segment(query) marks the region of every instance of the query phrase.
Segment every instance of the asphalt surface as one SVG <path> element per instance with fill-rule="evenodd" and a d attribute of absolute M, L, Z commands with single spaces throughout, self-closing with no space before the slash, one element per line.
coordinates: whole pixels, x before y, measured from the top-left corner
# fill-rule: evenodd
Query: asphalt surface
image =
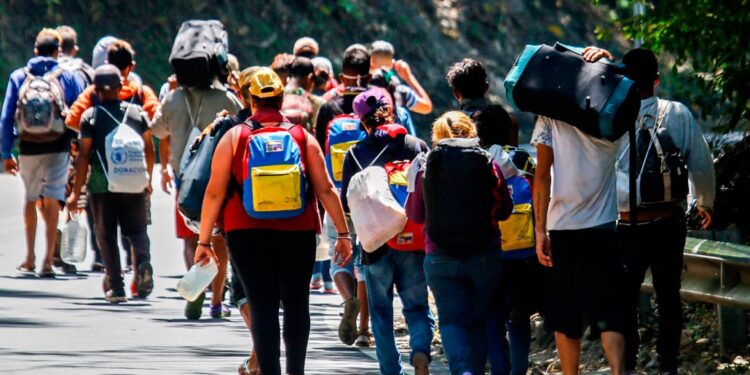
<path fill-rule="evenodd" d="M 152 215 L 154 223 L 149 229 L 155 284 L 154 293 L 146 300 L 131 300 L 126 304 L 112 305 L 104 301 L 101 283 L 102 273 L 90 273 L 91 251 L 79 266 L 80 273 L 71 276 L 61 275 L 52 280 L 18 273 L 15 267 L 25 259 L 25 244 L 22 215 L 23 189 L 20 178 L 0 174 L 0 329 L 0 374 L 234 374 L 251 349 L 251 338 L 237 310 L 232 308 L 232 316 L 225 319 L 209 319 L 207 304 L 201 321 L 188 321 L 183 317 L 184 302 L 174 289 L 177 282 L 185 271 L 181 251 L 182 245 L 174 236 L 173 197 L 158 191 L 152 196 Z M 340 344 L 336 333 L 341 301 L 339 295 L 327 295 L 311 292 L 312 326 L 306 368 L 307 374 L 378 374 L 378 368 L 373 349 L 360 350 Z M 37 270 L 44 255 L 43 225 L 40 216 L 37 234 Z M 126 274 L 126 286 L 133 275 Z"/>

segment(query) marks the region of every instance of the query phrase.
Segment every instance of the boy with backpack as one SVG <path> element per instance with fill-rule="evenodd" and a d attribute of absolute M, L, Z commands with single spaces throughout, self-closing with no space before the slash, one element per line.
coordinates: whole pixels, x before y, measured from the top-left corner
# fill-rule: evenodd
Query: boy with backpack
<path fill-rule="evenodd" d="M 534 175 L 535 162 L 528 152 L 512 145 L 517 138 L 512 119 L 502 106 L 487 103 L 485 96 L 489 87 L 485 68 L 480 62 L 467 58 L 451 66 L 446 77 L 455 97 L 461 105 L 461 109 L 475 121 L 480 144 L 490 152 L 494 161 L 500 166 L 514 204 L 513 212 L 508 220 L 499 223 L 501 231 L 501 242 L 503 253 L 503 273 L 491 300 L 488 318 L 489 356 L 493 374 L 525 374 L 527 370 L 531 336 L 529 317 L 539 310 L 542 298 L 541 294 L 543 277 L 541 267 L 536 259 L 531 189 Z"/>
<path fill-rule="evenodd" d="M 179 176 L 182 159 L 192 139 L 191 134 L 196 127 L 201 132 L 215 120 L 216 114 L 225 110 L 229 113 L 238 113 L 242 108 L 240 100 L 219 81 L 220 70 L 212 69 L 196 71 L 192 70 L 202 66 L 217 67 L 219 55 L 208 56 L 208 61 L 201 61 L 198 66 L 192 65 L 195 60 L 191 52 L 198 56 L 206 56 L 199 51 L 190 51 L 191 46 L 197 46 L 191 35 L 206 36 L 216 32 L 221 34 L 223 28 L 218 21 L 192 21 L 184 22 L 176 39 L 173 53 L 182 51 L 189 52 L 186 56 L 176 55 L 169 58 L 180 86 L 166 93 L 154 118 L 152 129 L 155 136 L 160 139 L 160 161 L 164 167 L 168 162 L 174 176 Z M 212 297 L 210 313 L 213 318 L 228 316 L 231 312 L 223 303 L 223 292 L 228 262 L 228 255 L 222 236 L 218 235 L 213 238 L 219 258 L 219 272 L 211 285 Z M 183 254 L 187 270 L 192 267 L 198 236 L 186 224 L 176 206 L 175 211 L 176 236 L 184 241 Z M 185 315 L 188 319 L 197 320 L 202 314 L 204 294 L 194 301 L 186 304 Z M 173 179 L 168 168 L 162 168 L 162 186 L 167 187 Z M 212 48 L 226 52 L 226 46 L 217 41 Z M 179 195 L 180 180 L 175 178 L 175 189 Z"/>
<path fill-rule="evenodd" d="M 323 147 L 329 176 L 338 189 L 341 185 L 344 158 L 349 147 L 365 137 L 365 132 L 359 120 L 353 113 L 353 101 L 356 96 L 366 90 L 370 80 L 369 69 L 370 56 L 364 46 L 356 44 L 347 48 L 344 54 L 340 79 L 344 88 L 341 90 L 335 89 L 332 99 L 322 106 L 318 114 L 315 136 L 319 144 Z M 344 312 L 339 327 L 339 339 L 347 345 L 370 346 L 369 325 L 369 313 L 364 273 L 361 263 L 362 252 L 359 246 L 354 246 L 353 261 L 344 267 L 331 263 L 331 275 L 338 291 L 344 301 Z M 335 231 L 330 220 L 325 219 L 325 230 L 329 237 L 329 255 L 333 254 L 332 245 L 335 241 Z M 356 243 L 356 234 L 349 224 L 351 230 Z M 357 315 L 360 319 L 357 327 Z"/>
<path fill-rule="evenodd" d="M 386 41 L 379 40 L 372 43 L 371 48 L 371 74 L 378 72 L 382 73 L 384 81 L 390 85 L 392 81 L 395 88 L 394 102 L 396 106 L 401 106 L 410 111 L 420 114 L 428 114 L 432 112 L 432 102 L 428 94 L 423 88 L 412 72 L 410 67 L 404 60 L 394 60 L 395 52 L 393 45 Z M 399 78 L 405 82 L 400 82 Z"/>
<path fill-rule="evenodd" d="M 644 49 L 634 49 L 623 55 L 622 62 L 625 66 L 625 74 L 640 90 L 641 104 L 636 126 L 636 144 L 639 162 L 637 183 L 639 203 L 635 226 L 632 226 L 629 205 L 630 193 L 626 182 L 630 167 L 628 153 L 630 145 L 626 138 L 619 141 L 617 159 L 619 220 L 618 234 L 624 248 L 624 256 L 627 273 L 626 297 L 625 366 L 627 371 L 635 372 L 639 350 L 638 309 L 640 290 L 646 270 L 650 268 L 653 277 L 659 316 L 657 344 L 659 371 L 665 374 L 676 374 L 678 370 L 680 342 L 683 321 L 680 292 L 686 231 L 686 218 L 687 198 L 690 183 L 704 230 L 711 226 L 713 215 L 712 209 L 716 192 L 714 167 L 711 152 L 689 109 L 681 103 L 658 98 L 655 94 L 655 88 L 659 83 L 658 61 L 654 52 Z M 591 47 L 583 52 L 614 58 L 608 51 Z"/>
<path fill-rule="evenodd" d="M 73 103 L 85 86 L 83 79 L 75 73 L 60 68 L 57 61 L 60 52 L 61 36 L 54 30 L 45 28 L 37 34 L 34 46 L 35 57 L 31 58 L 25 66 L 16 70 L 10 76 L 1 114 L 2 134 L 2 155 L 5 173 L 14 174 L 20 173 L 26 192 L 25 196 L 24 215 L 27 249 L 26 259 L 16 268 L 24 273 L 36 271 L 35 256 L 35 236 L 37 224 L 37 202 L 41 201 L 42 218 L 46 225 L 46 254 L 40 274 L 46 277 L 54 277 L 53 265 L 59 212 L 65 199 L 65 191 L 69 161 L 70 145 L 75 133 L 65 128 L 64 121 L 68 106 Z M 18 163 L 11 154 L 16 138 L 20 139 Z"/>
<path fill-rule="evenodd" d="M 86 86 L 93 84 L 94 69 L 80 58 L 77 55 L 79 51 L 79 47 L 77 43 L 77 33 L 71 26 L 63 25 L 56 28 L 62 39 L 61 46 L 61 52 L 57 60 L 61 67 L 66 70 L 73 71 L 80 75 L 86 83 Z"/>
<path fill-rule="evenodd" d="M 150 243 L 147 231 L 147 200 L 152 190 L 151 177 L 155 156 L 148 119 L 139 106 L 132 103 L 120 101 L 121 79 L 119 67 L 109 64 L 104 64 L 95 70 L 94 84 L 100 101 L 98 105 L 87 110 L 82 117 L 80 147 L 75 163 L 76 175 L 74 187 L 68 202 L 70 212 L 76 212 L 81 190 L 90 168 L 87 190 L 95 221 L 94 227 L 109 281 L 110 289 L 105 292 L 105 299 L 112 303 L 127 302 L 124 286 L 117 241 L 117 230 L 118 224 L 135 250 L 135 260 L 137 293 L 140 298 L 146 298 L 153 289 L 153 270 L 150 263 Z"/>
<path fill-rule="evenodd" d="M 374 248 L 364 248 L 367 255 L 363 256 L 369 308 L 381 374 L 402 374 L 403 370 L 394 335 L 393 324 L 393 287 L 397 289 L 403 304 L 403 311 L 410 333 L 410 361 L 418 375 L 429 374 L 430 350 L 434 327 L 434 320 L 428 306 L 428 292 L 423 270 L 424 254 L 424 244 L 421 225 L 399 226 L 392 240 Z M 399 208 L 404 219 L 403 206 L 406 198 L 405 177 L 413 159 L 419 154 L 428 150 L 427 145 L 421 140 L 407 134 L 404 127 L 394 124 L 393 108 L 386 98 L 387 92 L 378 88 L 372 88 L 354 97 L 353 109 L 367 130 L 367 137 L 348 150 L 343 166 L 343 178 L 340 197 L 345 211 L 351 212 L 353 220 L 363 217 L 372 217 L 368 222 L 353 221 L 360 239 L 386 227 L 383 216 L 373 216 L 373 208 L 383 204 L 378 198 L 370 196 L 368 190 L 379 183 L 389 183 L 384 199 L 391 200 L 400 196 Z M 380 175 L 371 173 L 370 168 L 382 168 Z M 387 176 L 387 181 L 378 178 Z M 349 199 L 354 197 L 357 201 L 353 202 Z M 371 212 L 355 212 L 365 210 Z"/>
<path fill-rule="evenodd" d="M 315 133 L 317 115 L 321 106 L 326 102 L 317 95 L 312 94 L 314 82 L 314 68 L 310 59 L 306 57 L 296 57 L 290 68 L 284 94 L 284 102 L 282 108 L 282 113 L 293 123 L 304 126 L 307 130 L 313 134 Z"/>

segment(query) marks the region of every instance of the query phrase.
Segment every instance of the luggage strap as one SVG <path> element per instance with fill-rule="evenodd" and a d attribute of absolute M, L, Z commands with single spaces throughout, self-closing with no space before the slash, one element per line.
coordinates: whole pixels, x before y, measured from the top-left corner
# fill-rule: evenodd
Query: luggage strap
<path fill-rule="evenodd" d="M 367 167 L 369 167 L 373 165 L 388 148 L 389 145 L 386 145 L 377 155 L 370 163 Z M 366 168 L 363 168 L 361 164 L 358 160 L 354 154 L 353 149 L 353 147 L 349 149 L 349 153 L 350 153 L 353 159 L 359 168 L 360 170 L 364 170 Z"/>

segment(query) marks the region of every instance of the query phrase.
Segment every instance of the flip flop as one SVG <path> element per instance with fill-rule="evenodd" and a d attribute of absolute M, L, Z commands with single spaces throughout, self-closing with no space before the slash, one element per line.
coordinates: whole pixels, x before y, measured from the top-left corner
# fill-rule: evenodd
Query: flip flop
<path fill-rule="evenodd" d="M 238 371 L 239 375 L 262 375 L 259 369 L 251 369 L 251 358 L 246 358 L 238 369 Z"/>
<path fill-rule="evenodd" d="M 35 267 L 29 267 L 22 263 L 16 267 L 17 270 L 22 273 L 35 273 Z"/>
<path fill-rule="evenodd" d="M 54 270 L 52 269 L 45 269 L 47 270 L 42 270 L 39 275 L 40 277 L 47 278 L 55 278 L 56 274 Z"/>

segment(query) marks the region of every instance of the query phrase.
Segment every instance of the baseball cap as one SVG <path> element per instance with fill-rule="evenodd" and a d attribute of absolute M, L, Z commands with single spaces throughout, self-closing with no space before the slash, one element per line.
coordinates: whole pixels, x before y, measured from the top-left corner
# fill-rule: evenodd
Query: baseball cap
<path fill-rule="evenodd" d="M 314 55 L 317 55 L 319 51 L 319 46 L 316 40 L 310 37 L 302 37 L 295 42 L 293 49 L 293 55 L 299 55 L 305 53 L 310 53 Z"/>
<path fill-rule="evenodd" d="M 267 67 L 263 67 L 253 74 L 250 80 L 250 95 L 260 98 L 271 98 L 283 94 L 284 89 L 284 85 L 278 75 L 271 69 Z"/>
<path fill-rule="evenodd" d="M 108 89 L 117 88 L 121 87 L 121 79 L 120 70 L 115 65 L 109 64 L 103 64 L 95 69 L 94 78 L 94 84 L 97 89 Z"/>
<path fill-rule="evenodd" d="M 389 105 L 389 101 L 384 90 L 377 88 L 371 88 L 357 95 L 354 99 L 352 106 L 355 113 L 359 118 L 363 118 L 365 116 L 382 107 Z"/>

